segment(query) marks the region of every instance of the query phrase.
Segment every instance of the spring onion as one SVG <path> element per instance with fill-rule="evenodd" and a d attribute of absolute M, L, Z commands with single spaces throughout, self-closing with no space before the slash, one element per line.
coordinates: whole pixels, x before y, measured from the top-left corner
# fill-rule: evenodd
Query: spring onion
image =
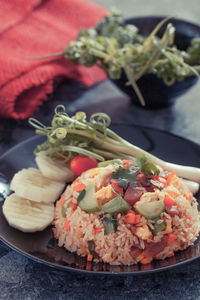
<path fill-rule="evenodd" d="M 171 171 L 175 171 L 177 175 L 187 179 L 195 181 L 200 183 L 200 169 L 195 167 L 179 165 L 167 162 L 130 143 L 118 135 L 109 128 L 111 121 L 110 117 L 106 114 L 102 113 L 96 113 L 92 115 L 88 121 L 84 112 L 77 112 L 74 116 L 70 117 L 65 111 L 65 107 L 61 105 L 58 105 L 55 110 L 55 115 L 50 126 L 45 126 L 36 120 L 32 118 L 29 119 L 29 123 L 36 129 L 36 133 L 46 136 L 47 140 L 41 145 L 37 146 L 35 152 L 46 151 L 50 157 L 56 157 L 67 162 L 68 161 L 78 154 L 82 154 L 93 157 L 100 161 L 119 158 L 119 159 L 136 160 L 136 157 L 145 156 L 149 163 L 157 165 L 166 170 Z"/>

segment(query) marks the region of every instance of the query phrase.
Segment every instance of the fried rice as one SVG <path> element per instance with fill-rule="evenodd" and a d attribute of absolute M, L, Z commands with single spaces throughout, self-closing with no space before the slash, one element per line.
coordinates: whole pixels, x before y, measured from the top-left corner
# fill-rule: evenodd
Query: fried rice
<path fill-rule="evenodd" d="M 111 189 L 113 180 L 112 173 L 116 171 L 116 167 L 112 165 L 108 166 L 89 170 L 85 172 L 70 185 L 66 189 L 61 198 L 56 205 L 54 224 L 54 235 L 58 242 L 59 247 L 63 246 L 71 252 L 74 252 L 81 256 L 86 256 L 96 262 L 101 261 L 115 265 L 131 265 L 139 262 L 145 264 L 150 262 L 154 259 L 164 259 L 167 257 L 173 256 L 175 251 L 183 250 L 192 245 L 197 238 L 200 230 L 199 214 L 197 206 L 197 201 L 181 179 L 176 176 L 174 172 L 170 173 L 166 171 L 160 170 L 159 177 L 154 177 L 150 185 L 145 185 L 138 175 L 136 188 L 130 189 L 133 194 L 136 192 L 138 198 L 130 202 L 126 195 L 126 191 L 122 191 L 122 197 L 127 200 L 130 206 L 127 211 L 119 212 L 113 214 L 116 224 L 115 232 L 105 233 L 105 225 L 102 220 L 105 213 L 100 207 L 100 211 L 92 212 L 84 211 L 76 201 L 81 191 L 81 187 L 86 187 L 92 183 L 95 187 L 95 195 L 101 203 L 107 203 L 118 194 L 115 190 Z M 158 218 L 148 218 L 136 211 L 136 204 L 153 202 L 162 200 L 165 205 Z M 155 183 L 161 179 L 163 185 L 158 187 Z M 88 244 L 92 240 L 93 246 L 92 252 Z M 166 199 L 172 199 L 171 203 L 167 203 Z M 147 183 L 148 176 L 143 175 Z M 141 193 L 138 197 L 139 189 Z"/>

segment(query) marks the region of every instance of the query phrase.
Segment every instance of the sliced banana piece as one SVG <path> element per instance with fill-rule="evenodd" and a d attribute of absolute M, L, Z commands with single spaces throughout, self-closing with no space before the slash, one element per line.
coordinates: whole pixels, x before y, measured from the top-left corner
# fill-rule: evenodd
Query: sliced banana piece
<path fill-rule="evenodd" d="M 30 232 L 41 231 L 51 224 L 53 220 L 54 216 L 54 204 L 37 203 L 20 197 L 14 193 L 9 196 L 5 199 L 2 209 L 4 215 L 10 226 L 18 229 L 24 232 Z"/>
<path fill-rule="evenodd" d="M 71 182 L 74 180 L 75 176 L 71 169 L 59 161 L 55 159 L 55 160 L 49 157 L 43 152 L 39 152 L 36 156 L 36 160 L 35 158 L 38 167 L 43 175 L 46 177 L 56 180 L 56 181 Z"/>
<path fill-rule="evenodd" d="M 52 203 L 57 200 L 63 190 L 65 186 L 65 182 L 58 182 L 48 178 L 44 177 L 41 172 L 37 169 L 33 168 L 28 168 L 30 169 L 23 169 L 14 175 L 10 185 L 10 189 L 15 192 L 18 196 L 37 202 Z"/>

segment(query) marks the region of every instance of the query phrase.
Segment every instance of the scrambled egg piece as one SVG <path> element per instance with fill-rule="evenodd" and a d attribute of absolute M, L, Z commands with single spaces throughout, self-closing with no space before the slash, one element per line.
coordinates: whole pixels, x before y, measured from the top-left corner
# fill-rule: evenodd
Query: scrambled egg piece
<path fill-rule="evenodd" d="M 101 206 L 103 205 L 112 199 L 115 195 L 115 194 L 112 189 L 111 185 L 109 185 L 107 186 L 102 188 L 93 195 L 97 198 L 98 202 Z"/>
<path fill-rule="evenodd" d="M 152 233 L 147 225 L 148 224 L 145 224 L 141 227 L 137 227 L 136 232 L 135 230 L 135 235 L 139 238 L 143 240 L 147 240 L 152 238 Z"/>

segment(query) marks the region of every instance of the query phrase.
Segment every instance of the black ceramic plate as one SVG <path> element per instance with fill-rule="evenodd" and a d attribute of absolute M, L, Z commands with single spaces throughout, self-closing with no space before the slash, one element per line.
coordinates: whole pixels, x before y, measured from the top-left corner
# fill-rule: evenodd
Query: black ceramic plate
<path fill-rule="evenodd" d="M 120 266 L 111 266 L 107 264 L 99 263 L 100 264 L 93 263 L 87 264 L 85 259 L 80 257 L 75 254 L 70 253 L 62 248 L 58 248 L 56 243 L 52 238 L 52 230 L 50 227 L 42 232 L 32 233 L 23 233 L 9 226 L 2 213 L 2 202 L 0 208 L 0 237 L 2 241 L 15 250 L 33 260 L 54 267 L 68 271 L 72 271 L 102 274 L 131 274 L 133 275 L 163 270 L 194 260 L 200 256 L 200 239 L 197 240 L 194 245 L 190 247 L 186 250 L 181 252 L 177 252 L 174 257 L 161 261 L 154 261 L 150 264 L 146 265 Z M 165 160 L 176 163 L 200 167 L 200 146 L 187 140 L 181 138 L 161 131 L 151 129 L 125 125 L 115 126 L 112 128 L 129 141 L 156 155 Z M 15 172 L 21 169 L 35 166 L 33 151 L 37 144 L 41 143 L 42 138 L 37 136 L 27 140 L 13 148 L 0 158 L 0 171 L 10 180 Z"/>

